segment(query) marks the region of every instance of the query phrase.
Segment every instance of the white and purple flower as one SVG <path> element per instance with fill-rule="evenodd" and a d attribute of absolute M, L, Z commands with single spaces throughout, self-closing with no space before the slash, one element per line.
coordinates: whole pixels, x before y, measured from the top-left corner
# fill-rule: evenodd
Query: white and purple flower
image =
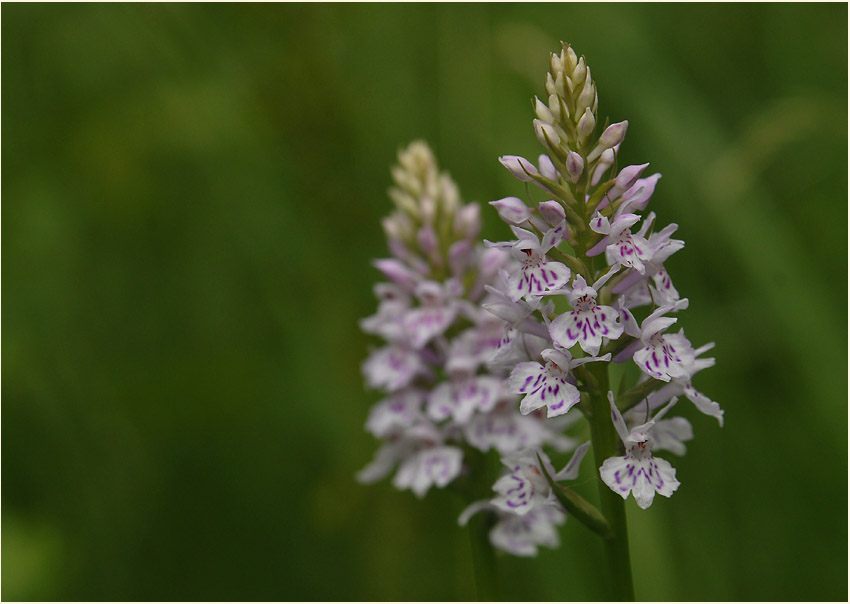
<path fill-rule="evenodd" d="M 693 376 L 698 372 L 715 364 L 715 358 L 699 358 L 701 354 L 713 348 L 715 343 L 711 342 L 693 351 L 693 358 L 690 354 L 682 365 L 687 375 L 673 378 L 670 382 L 651 395 L 648 400 L 650 408 L 656 408 L 666 403 L 671 397 L 683 395 L 691 401 L 701 413 L 715 418 L 722 428 L 724 412 L 719 404 L 695 389 L 692 383 Z M 679 336 L 684 340 L 684 334 L 680 331 Z"/>
<path fill-rule="evenodd" d="M 588 357 L 573 359 L 571 354 L 565 350 L 546 349 L 541 354 L 545 362 L 545 366 L 533 361 L 518 364 L 509 376 L 508 387 L 510 392 L 525 395 L 520 404 L 520 413 L 526 414 L 543 407 L 547 407 L 549 418 L 565 414 L 580 401 L 580 393 L 569 373 L 571 369 L 588 362 L 610 360 L 610 354 L 600 358 Z"/>
<path fill-rule="evenodd" d="M 568 295 L 569 302 L 573 309 L 555 318 L 549 325 L 549 332 L 555 344 L 567 350 L 578 343 L 583 351 L 592 356 L 597 355 L 604 339 L 615 340 L 623 333 L 624 326 L 618 321 L 620 315 L 613 307 L 597 305 L 597 290 L 612 273 L 611 271 L 591 288 L 581 275 L 577 276 Z"/>
<path fill-rule="evenodd" d="M 475 412 L 486 413 L 493 409 L 503 394 L 502 380 L 492 376 L 477 376 L 464 372 L 458 372 L 450 381 L 439 384 L 431 393 L 428 398 L 427 409 L 428 416 L 435 421 L 442 421 L 450 419 L 457 424 L 464 425 L 469 422 Z"/>
<path fill-rule="evenodd" d="M 511 227 L 519 239 L 509 244 L 513 255 L 519 262 L 519 268 L 509 275 L 507 292 L 511 300 L 518 301 L 521 297 L 530 300 L 534 297 L 547 295 L 567 283 L 571 274 L 570 269 L 560 262 L 549 260 L 546 255 L 554 246 L 555 240 L 559 236 L 554 229 L 549 231 L 549 235 L 541 242 L 534 234 L 517 227 Z M 495 244 L 503 247 L 507 244 Z"/>
<path fill-rule="evenodd" d="M 409 385 L 415 377 L 428 372 L 427 366 L 418 352 L 402 344 L 390 344 L 372 352 L 363 365 L 363 371 L 367 382 L 370 387 L 391 392 L 399 390 Z"/>
<path fill-rule="evenodd" d="M 629 431 L 623 418 L 614 401 L 613 393 L 609 391 L 609 398 L 614 425 L 626 449 L 626 456 L 607 458 L 599 469 L 602 481 L 625 500 L 631 492 L 640 508 L 648 509 L 657 493 L 669 498 L 680 486 L 675 470 L 666 460 L 652 456 L 652 450 L 656 445 L 653 436 L 653 431 L 660 418 L 676 403 L 675 398 L 651 420 Z"/>
<path fill-rule="evenodd" d="M 493 484 L 493 489 L 498 495 L 490 501 L 494 506 L 506 512 L 523 515 L 550 502 L 554 498 L 543 468 L 555 480 L 568 480 L 577 478 L 580 464 L 591 442 L 587 442 L 576 449 L 570 461 L 562 471 L 556 473 L 547 455 L 541 451 L 531 450 L 520 451 L 501 460 L 509 471 Z"/>
<path fill-rule="evenodd" d="M 668 382 L 674 378 L 682 378 L 687 379 L 689 375 L 686 366 L 694 361 L 694 351 L 690 343 L 684 336 L 682 330 L 677 334 L 668 334 L 664 333 L 670 326 L 677 322 L 677 318 L 663 316 L 668 312 L 688 307 L 688 299 L 683 299 L 675 304 L 659 308 L 645 319 L 642 324 L 640 336 L 642 347 L 634 352 L 633 359 L 640 369 L 651 377 L 661 381 Z"/>
<path fill-rule="evenodd" d="M 462 464 L 463 452 L 460 448 L 451 446 L 438 446 L 424 449 L 407 458 L 401 465 L 393 480 L 393 485 L 400 490 L 411 489 L 417 497 L 423 497 L 432 486 L 445 487 L 460 474 Z"/>
<path fill-rule="evenodd" d="M 409 338 L 410 344 L 416 349 L 420 349 L 433 338 L 442 334 L 454 321 L 457 311 L 457 307 L 448 292 L 449 284 L 445 287 L 433 281 L 423 281 L 416 286 L 415 293 L 421 304 L 420 306 L 407 311 L 404 315 L 402 321 Z"/>
<path fill-rule="evenodd" d="M 587 256 L 595 256 L 605 251 L 608 264 L 619 264 L 625 267 L 634 269 L 642 275 L 645 271 L 644 260 L 648 260 L 650 248 L 648 241 L 640 235 L 632 234 L 630 228 L 641 219 L 638 215 L 629 213 L 619 214 L 611 222 L 599 212 L 590 220 L 590 229 L 605 236 L 601 241 L 587 252 Z"/>

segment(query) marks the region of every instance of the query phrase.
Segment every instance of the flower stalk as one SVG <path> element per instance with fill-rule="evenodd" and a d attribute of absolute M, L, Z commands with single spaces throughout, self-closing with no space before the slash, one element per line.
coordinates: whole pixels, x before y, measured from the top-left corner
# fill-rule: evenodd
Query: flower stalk
<path fill-rule="evenodd" d="M 597 88 L 586 61 L 564 43 L 561 53 L 551 54 L 545 100 L 534 99 L 533 131 L 544 150 L 535 163 L 519 156 L 504 155 L 499 161 L 519 182 L 540 188 L 550 198 L 534 206 L 515 196 L 490 202 L 515 239 L 478 245 L 478 206 L 461 204 L 454 182 L 438 171 L 432 153 L 420 142 L 400 153 L 391 194 L 398 210 L 383 222 L 393 257 L 374 263 L 390 281 L 375 288 L 380 301 L 378 314 L 363 321 L 363 329 L 387 341 L 363 364 L 368 384 L 387 395 L 371 412 L 366 428 L 386 443 L 359 477 L 366 483 L 396 471 L 393 483 L 422 497 L 430 488 L 451 485 L 469 502 L 458 523 L 469 524 L 479 599 L 496 599 L 493 547 L 517 556 L 536 556 L 539 546 L 558 547 L 558 527 L 570 516 L 603 538 L 615 599 L 634 600 L 625 505 L 630 495 L 641 509 L 649 508 L 657 494 L 668 498 L 681 486 L 674 468 L 658 451 L 682 455 L 694 432 L 685 417 L 663 418 L 681 396 L 723 426 L 723 409 L 693 386 L 693 375 L 714 364 L 714 358 L 699 358 L 713 343 L 695 349 L 682 331 L 670 331 L 689 304 L 677 291 L 663 263 L 685 243 L 672 237 L 678 225 L 660 227 L 654 211 L 642 216 L 661 174 L 642 177 L 648 163 L 619 168 L 617 158 L 629 124 L 599 119 Z M 599 490 L 599 510 L 564 483 L 578 479 L 582 460 L 591 445 Z M 610 388 L 610 364 L 634 362 L 640 373 L 637 383 Z M 503 466 L 487 498 L 476 500 L 493 478 L 481 465 L 482 455 L 495 448 Z M 573 453 L 571 460 L 557 472 L 543 448 Z M 570 435 L 571 427 L 584 419 L 589 423 L 591 441 L 582 443 Z"/>
<path fill-rule="evenodd" d="M 625 501 L 607 486 L 599 477 L 598 482 L 601 511 L 610 528 L 610 533 L 604 540 L 614 598 L 620 601 L 631 601 L 635 600 L 632 576 L 625 509 Z M 590 400 L 590 412 L 588 419 L 590 426 L 595 465 L 600 468 L 608 458 L 619 455 L 619 442 L 613 425 L 609 420 L 608 400 L 602 395 L 591 395 Z M 597 366 L 588 369 L 595 372 L 604 392 L 608 390 L 608 366 Z"/>

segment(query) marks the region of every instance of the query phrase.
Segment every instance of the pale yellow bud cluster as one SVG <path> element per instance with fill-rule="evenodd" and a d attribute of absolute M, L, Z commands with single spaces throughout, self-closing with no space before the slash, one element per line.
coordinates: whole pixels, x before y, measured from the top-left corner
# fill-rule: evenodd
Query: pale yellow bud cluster
<path fill-rule="evenodd" d="M 460 207 L 460 197 L 456 185 L 447 173 L 440 173 L 434 154 L 425 142 L 416 141 L 398 152 L 398 165 L 392 167 L 391 172 L 396 186 L 390 189 L 389 195 L 400 210 L 421 224 L 434 224 L 438 215 L 454 215 Z"/>
<path fill-rule="evenodd" d="M 474 240 L 480 229 L 480 219 L 477 204 L 463 205 L 456 185 L 448 173 L 440 171 L 433 152 L 425 142 L 416 141 L 398 152 L 398 164 L 392 167 L 391 172 L 395 186 L 389 189 L 389 195 L 397 209 L 389 216 L 383 219 L 382 224 L 394 254 L 422 258 L 434 269 L 440 270 L 447 265 L 449 249 L 457 240 Z"/>
<path fill-rule="evenodd" d="M 568 164 L 567 173 L 574 184 L 580 176 L 576 172 L 577 167 L 592 169 L 594 165 L 606 151 L 615 147 L 623 140 L 627 126 L 627 121 L 607 127 L 597 141 L 592 141 L 598 125 L 598 97 L 596 85 L 584 57 L 578 57 L 570 46 L 562 43 L 562 51 L 550 54 L 550 69 L 546 76 L 545 86 L 548 97 L 547 102 L 535 97 L 534 108 L 535 113 L 534 128 L 538 140 L 549 152 L 556 165 Z"/>

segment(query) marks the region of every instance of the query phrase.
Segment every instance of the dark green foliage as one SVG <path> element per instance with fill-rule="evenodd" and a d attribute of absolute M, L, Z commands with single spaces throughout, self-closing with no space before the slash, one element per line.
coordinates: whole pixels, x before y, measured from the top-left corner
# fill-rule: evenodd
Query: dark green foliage
<path fill-rule="evenodd" d="M 650 207 L 688 243 L 667 265 L 678 289 L 692 301 L 682 320 L 695 346 L 715 339 L 718 367 L 697 376 L 696 385 L 726 408 L 726 428 L 685 407 L 698 435 L 685 458 L 673 460 L 683 487 L 644 513 L 629 503 L 629 523 L 637 596 L 649 600 L 844 600 L 847 596 L 847 297 L 847 6 L 838 4 L 680 5 L 364 5 L 6 4 L 2 24 L 2 286 L 2 599 L 121 600 L 467 600 L 475 597 L 469 537 L 455 522 L 463 503 L 449 492 L 432 493 L 422 502 L 385 484 L 362 488 L 353 479 L 378 444 L 361 427 L 376 394 L 364 391 L 359 367 L 371 342 L 356 322 L 373 311 L 371 258 L 386 254 L 378 219 L 390 211 L 388 169 L 398 148 L 417 137 L 428 140 L 469 201 L 526 194 L 495 161 L 499 154 L 538 155 L 527 99 L 542 92 L 548 54 L 563 39 L 587 56 L 600 90 L 600 116 L 631 121 L 620 164 L 646 162 L 663 174 Z M 522 600 L 608 598 L 600 543 L 586 528 L 568 520 L 561 548 L 529 561 L 498 557 L 501 597 Z M 485 205 L 485 236 L 497 240 L 508 236 L 494 211 Z M 593 500 L 596 490 L 587 460 L 577 492 Z"/>

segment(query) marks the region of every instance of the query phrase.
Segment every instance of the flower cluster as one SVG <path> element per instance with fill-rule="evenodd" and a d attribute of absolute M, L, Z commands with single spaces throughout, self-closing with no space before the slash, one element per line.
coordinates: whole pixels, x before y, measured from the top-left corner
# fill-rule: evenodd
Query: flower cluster
<path fill-rule="evenodd" d="M 544 413 L 519 413 L 516 396 L 508 388 L 506 368 L 514 362 L 497 354 L 505 337 L 515 338 L 515 329 L 506 330 L 504 321 L 482 308 L 480 304 L 499 304 L 488 291 L 497 285 L 501 272 L 514 265 L 510 255 L 498 249 L 489 249 L 477 242 L 480 226 L 478 205 L 462 205 L 456 186 L 447 174 L 440 173 L 431 150 L 423 143 L 417 141 L 399 153 L 399 164 L 391 170 L 395 186 L 389 191 L 397 209 L 383 223 L 392 257 L 373 263 L 389 281 L 377 284 L 374 290 L 379 302 L 376 314 L 361 321 L 362 330 L 380 337 L 386 343 L 372 351 L 362 367 L 368 385 L 386 396 L 372 407 L 365 428 L 384 442 L 372 462 L 357 475 L 362 482 L 374 482 L 394 472 L 393 483 L 398 489 L 409 489 L 422 498 L 431 487 L 443 488 L 470 471 L 468 460 L 473 451 L 486 452 L 493 449 L 507 458 L 523 451 L 548 445 L 559 451 L 570 451 L 575 442 L 563 434 L 565 422 L 547 422 Z M 554 505 L 517 523 L 511 518 L 497 524 L 490 535 L 494 545 L 521 555 L 535 553 L 537 544 L 554 545 L 558 542 L 555 527 L 565 515 Z M 539 330 L 535 337 L 541 341 L 546 330 Z"/>
<path fill-rule="evenodd" d="M 618 505 L 631 494 L 642 509 L 650 506 L 656 493 L 669 498 L 680 485 L 671 463 L 655 454 L 663 450 L 681 456 L 694 431 L 686 418 L 665 416 L 682 396 L 692 402 L 698 411 L 724 423 L 721 407 L 693 386 L 694 375 L 715 362 L 703 356 L 714 344 L 694 348 L 682 330 L 672 331 L 689 302 L 675 288 L 664 263 L 685 244 L 674 237 L 678 225 L 659 226 L 654 212 L 645 212 L 661 174 L 643 176 L 648 164 L 618 167 L 618 154 L 629 123 L 599 124 L 597 90 L 586 61 L 565 44 L 559 54 L 551 54 L 545 101 L 535 98 L 534 132 L 544 150 L 535 163 L 519 156 L 502 156 L 499 161 L 518 180 L 538 188 L 544 200 L 533 204 L 511 196 L 490 203 L 514 235 L 511 241 L 477 243 L 479 224 L 478 205 L 462 205 L 452 179 L 439 172 L 432 154 L 422 142 L 403 150 L 392 173 L 396 186 L 389 192 L 397 208 L 383 223 L 392 257 L 374 262 L 389 282 L 377 284 L 378 312 L 362 322 L 363 330 L 386 341 L 371 353 L 363 367 L 368 385 L 387 394 L 370 412 L 366 428 L 384 442 L 373 461 L 358 476 L 364 482 L 375 481 L 395 471 L 393 484 L 422 496 L 433 486 L 445 487 L 474 471 L 470 461 L 476 452 L 498 451 L 504 467 L 489 499 L 473 502 L 459 518 L 462 525 L 479 510 L 496 514 L 489 540 L 494 546 L 520 556 L 535 556 L 540 545 L 555 547 L 567 511 L 604 536 L 611 529 L 602 513 L 556 481 L 575 480 L 590 442 L 578 446 L 564 431 L 585 415 L 595 434 L 611 434 L 592 444 L 604 494 Z M 575 449 L 568 466 L 557 473 L 543 447 L 563 453 Z M 609 385 L 613 366 L 623 378 L 615 392 Z M 629 386 L 627 376 L 639 376 Z"/>
<path fill-rule="evenodd" d="M 509 251 L 521 262 L 504 275 L 497 293 L 503 307 L 490 309 L 517 333 L 540 338 L 537 351 L 504 342 L 511 350 L 503 355 L 517 360 L 508 379 L 508 391 L 521 396 L 521 414 L 545 407 L 551 418 L 582 407 L 583 396 L 609 397 L 613 424 L 624 445 L 624 456 L 607 458 L 599 469 L 602 481 L 625 499 L 631 492 L 642 509 L 650 505 L 656 492 L 669 498 L 679 485 L 672 465 L 652 453 L 663 448 L 681 456 L 693 432 L 686 418 L 660 419 L 682 394 L 703 413 L 724 421 L 719 405 L 695 389 L 691 381 L 697 372 L 714 364 L 713 358 L 698 358 L 714 344 L 695 349 L 682 331 L 669 331 L 689 302 L 680 296 L 665 268 L 665 261 L 685 243 L 672 237 L 678 225 L 659 227 L 654 212 L 643 215 L 661 175 L 642 176 L 649 164 L 617 167 L 617 156 L 629 123 L 624 121 L 598 128 L 596 86 L 583 57 L 579 58 L 567 44 L 559 54 L 552 54 L 546 81 L 547 102 L 535 99 L 534 131 L 545 151 L 535 164 L 519 156 L 502 156 L 499 161 L 517 180 L 537 186 L 547 199 L 531 207 L 514 196 L 491 202 L 516 239 L 488 245 Z M 588 363 L 604 364 L 634 362 L 641 372 L 637 384 L 616 394 L 608 389 L 608 367 L 595 370 Z M 664 406 L 650 421 L 650 412 Z M 642 309 L 647 314 L 639 323 Z"/>

